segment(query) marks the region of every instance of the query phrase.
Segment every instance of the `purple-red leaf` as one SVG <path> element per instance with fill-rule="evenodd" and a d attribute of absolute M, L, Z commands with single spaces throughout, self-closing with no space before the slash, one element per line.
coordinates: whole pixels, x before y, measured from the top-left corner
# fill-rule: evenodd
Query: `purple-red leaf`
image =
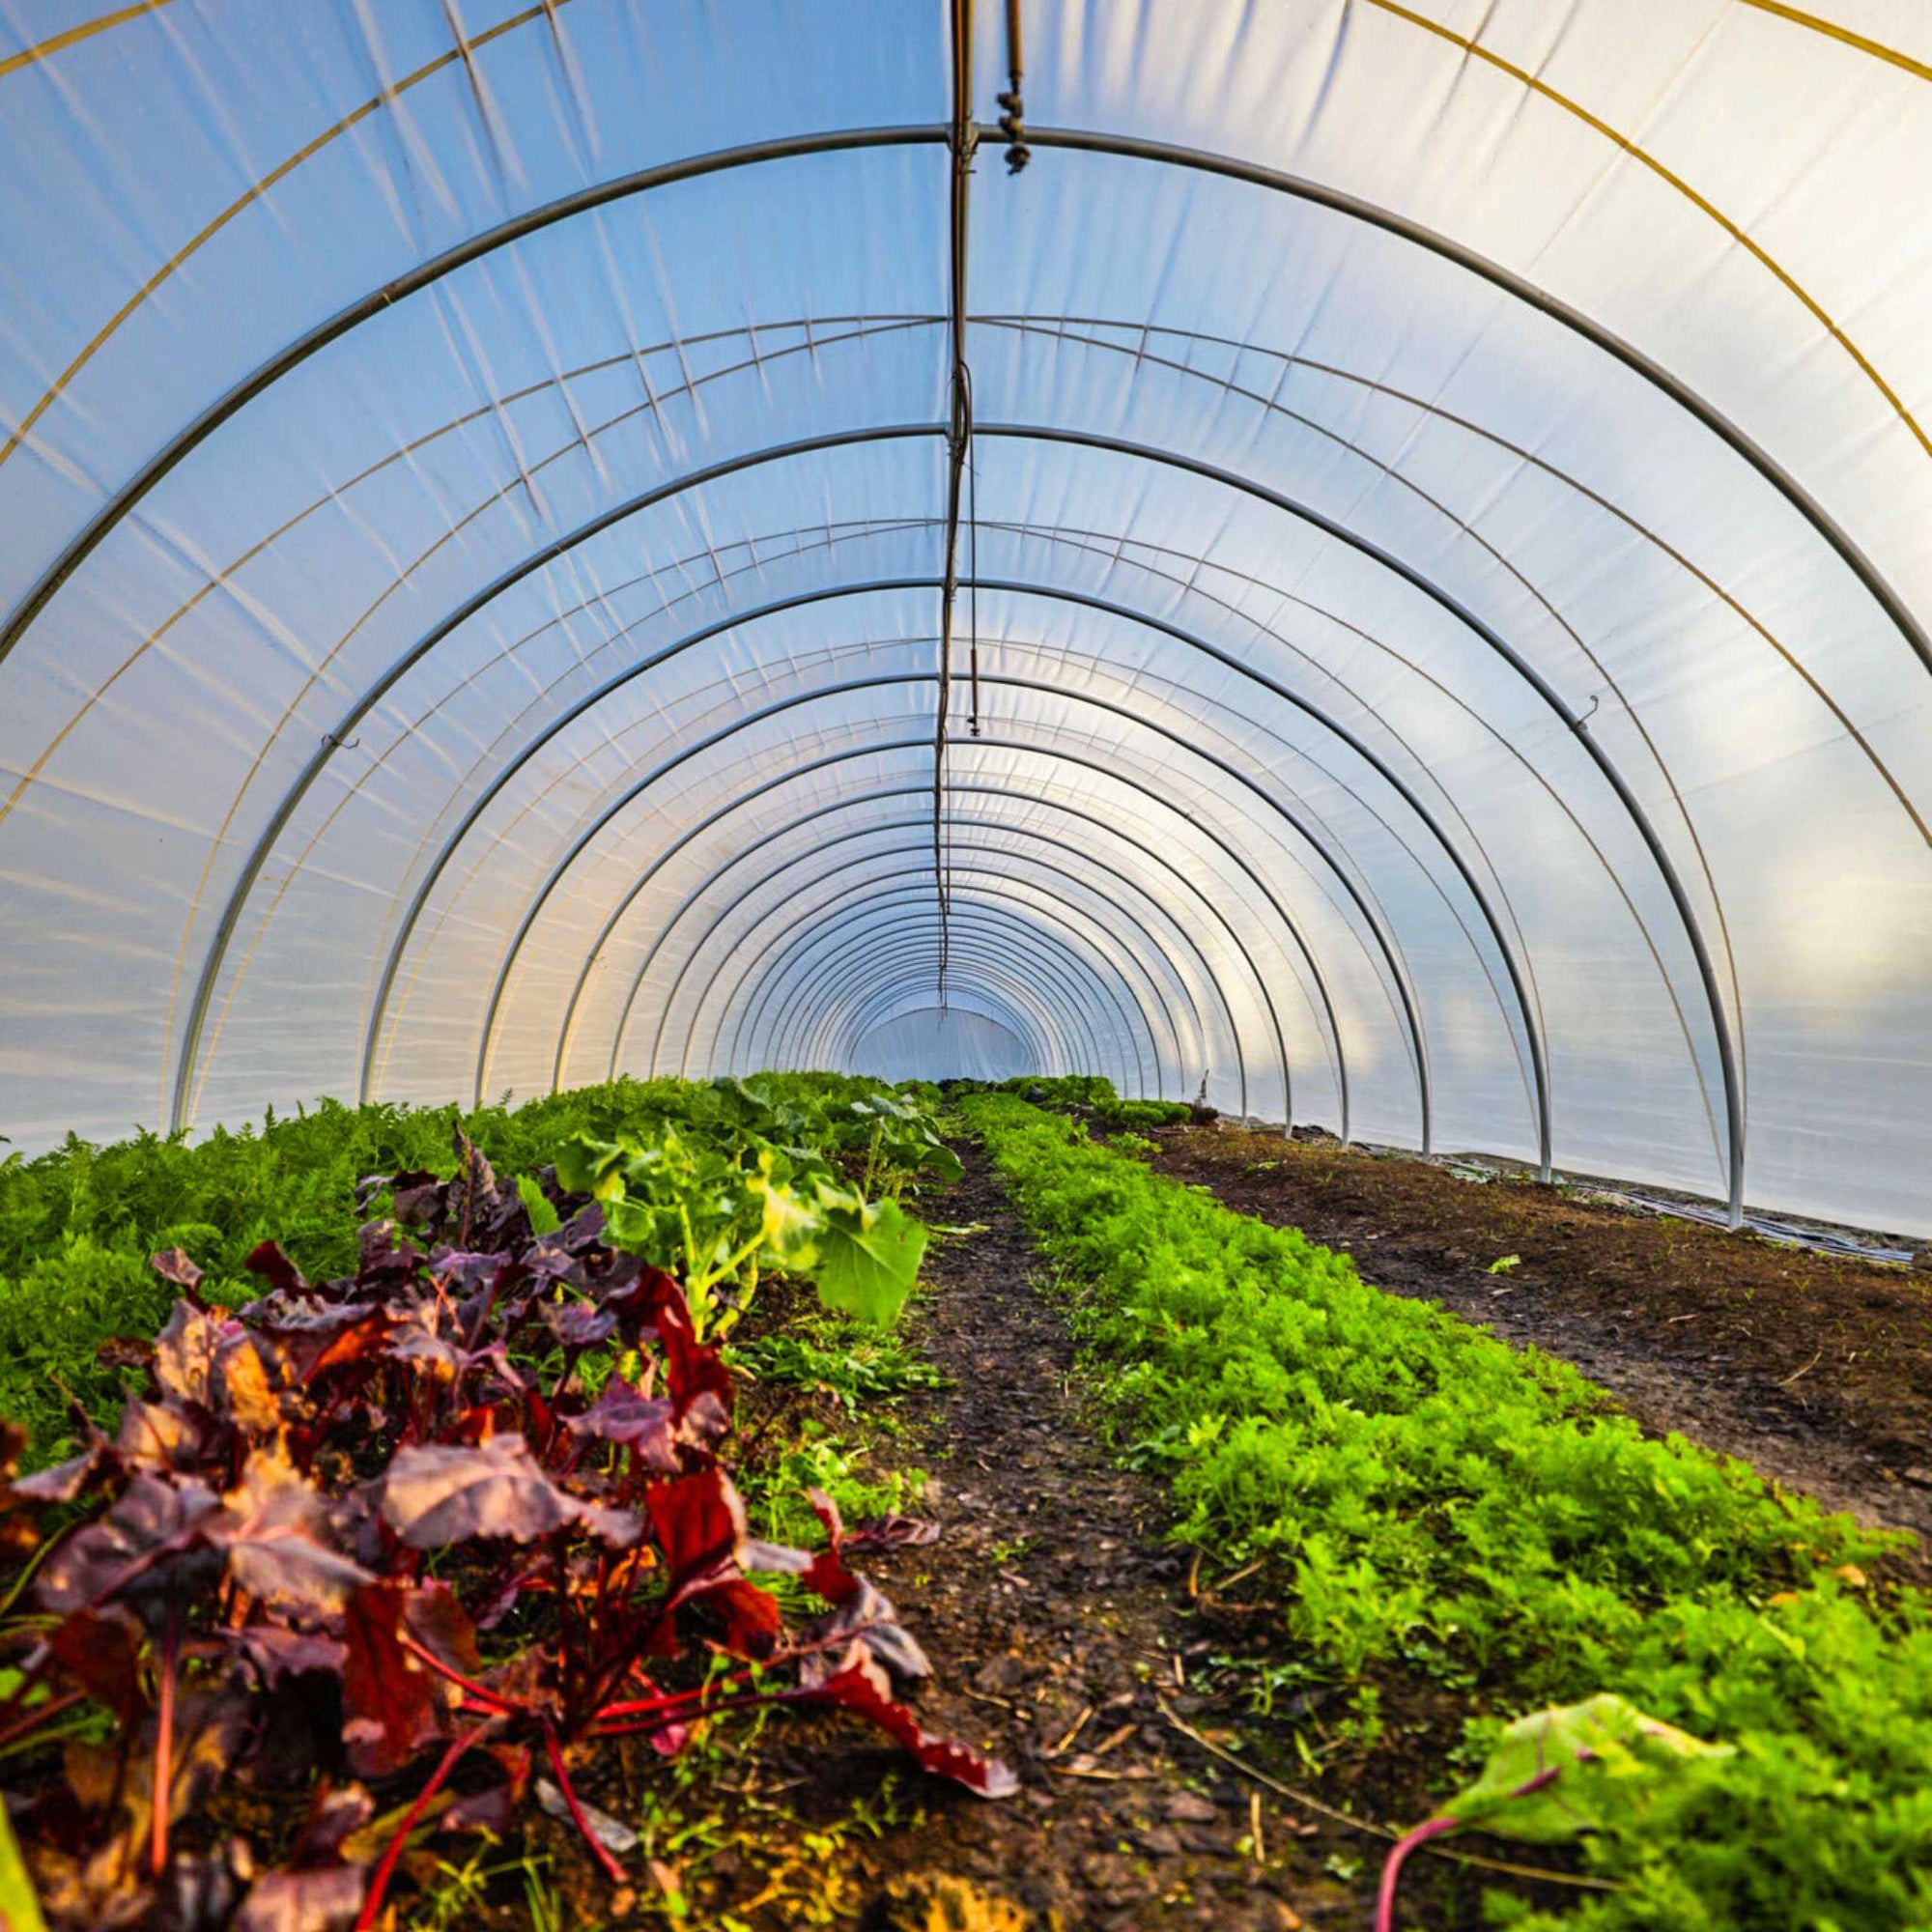
<path fill-rule="evenodd" d="M 895 1513 L 888 1513 L 863 1519 L 845 1528 L 843 1547 L 848 1550 L 880 1550 L 907 1547 L 924 1547 L 938 1542 L 941 1532 L 937 1522 Z"/>
<path fill-rule="evenodd" d="M 344 1855 L 344 1844 L 376 1815 L 375 1801 L 365 1786 L 355 1782 L 332 1788 L 325 1781 L 318 1784 L 310 1800 L 308 1812 L 292 1858 L 297 1867 L 320 1864 Z"/>
<path fill-rule="evenodd" d="M 444 1740 L 460 1691 L 403 1645 L 404 1634 L 465 1676 L 480 1668 L 470 1625 L 445 1585 L 432 1584 L 416 1590 L 385 1581 L 366 1586 L 352 1599 L 345 1618 L 344 1735 L 352 1766 L 359 1776 L 382 1778 L 403 1768 L 427 1747 Z"/>
<path fill-rule="evenodd" d="M 369 1876 L 362 1867 L 338 1865 L 309 1870 L 266 1873 L 254 1883 L 231 1923 L 231 1932 L 347 1932 L 355 1923 L 365 1895 Z"/>
<path fill-rule="evenodd" d="M 109 1511 L 65 1539 L 44 1561 L 36 1581 L 36 1595 L 44 1609 L 67 1612 L 101 1605 L 117 1595 L 145 1604 L 173 1587 L 190 1597 L 219 1577 L 219 1558 L 192 1548 L 201 1527 L 220 1513 L 220 1501 L 210 1488 L 191 1478 L 170 1483 L 146 1473 L 136 1473 Z"/>
<path fill-rule="evenodd" d="M 290 1678 L 311 1673 L 341 1674 L 348 1653 L 344 1642 L 324 1634 L 300 1632 L 277 1623 L 256 1622 L 233 1634 L 233 1649 L 249 1664 L 264 1687 L 274 1688 Z"/>
<path fill-rule="evenodd" d="M 81 1455 L 14 1481 L 11 1486 L 11 1494 L 37 1503 L 67 1504 L 79 1496 L 102 1467 L 111 1462 L 111 1451 L 103 1444 L 97 1444 Z"/>
<path fill-rule="evenodd" d="M 651 1483 L 646 1492 L 646 1503 L 668 1569 L 674 1578 L 727 1560 L 735 1566 L 748 1531 L 743 1500 L 724 1471 L 713 1466 L 670 1480 Z"/>
<path fill-rule="evenodd" d="M 930 1663 L 915 1638 L 904 1629 L 893 1605 L 867 1578 L 852 1577 L 854 1587 L 837 1603 L 833 1612 L 810 1627 L 808 1634 L 814 1643 L 844 1652 L 851 1642 L 861 1643 L 875 1660 L 905 1680 L 920 1680 L 930 1676 Z M 807 1586 L 815 1588 L 811 1575 L 807 1574 Z"/>
<path fill-rule="evenodd" d="M 146 1640 L 140 1626 L 124 1610 L 114 1607 L 99 1611 L 82 1609 L 66 1618 L 47 1641 L 57 1662 L 95 1699 L 111 1710 L 124 1726 L 132 1726 L 147 1702 L 141 1668 Z"/>
<path fill-rule="evenodd" d="M 203 1272 L 190 1259 L 183 1249 L 178 1246 L 152 1256 L 151 1263 L 156 1273 L 191 1294 L 197 1291 L 204 1277 Z"/>
<path fill-rule="evenodd" d="M 633 1450 L 642 1467 L 662 1476 L 675 1474 L 679 1466 L 673 1442 L 674 1406 L 668 1399 L 648 1397 L 613 1373 L 590 1408 L 580 1415 L 568 1418 L 565 1426 L 574 1435 L 596 1437 Z"/>
<path fill-rule="evenodd" d="M 154 1372 L 163 1389 L 178 1398 L 212 1407 L 211 1387 L 215 1358 L 223 1339 L 225 1323 L 185 1300 L 178 1300 L 165 1326 L 157 1337 Z"/>
<path fill-rule="evenodd" d="M 245 1267 L 268 1282 L 270 1288 L 285 1294 L 300 1294 L 307 1292 L 307 1283 L 293 1263 L 274 1240 L 265 1240 L 256 1246 L 244 1260 Z"/>
<path fill-rule="evenodd" d="M 330 1546 L 321 1494 L 276 1451 L 256 1451 L 245 1463 L 240 1483 L 224 1496 L 222 1513 L 200 1532 L 209 1544 L 223 1550 L 237 1582 L 260 1601 L 325 1611 L 342 1608 L 352 1591 L 374 1580 L 369 1572 Z"/>
<path fill-rule="evenodd" d="M 1019 1788 L 1017 1776 L 1000 1760 L 987 1758 L 964 1745 L 935 1737 L 923 1728 L 912 1711 L 894 1697 L 889 1680 L 863 1644 L 855 1642 L 829 1672 L 810 1672 L 798 1697 L 832 1704 L 865 1717 L 894 1737 L 926 1771 L 945 1776 L 986 1798 L 1008 1797 Z"/>
<path fill-rule="evenodd" d="M 611 1312 L 582 1302 L 571 1302 L 560 1307 L 546 1301 L 538 1306 L 537 1315 L 560 1345 L 568 1349 L 580 1350 L 600 1345 L 609 1340 L 617 1329 L 617 1318 Z"/>
<path fill-rule="evenodd" d="M 132 1466 L 149 1466 L 158 1471 L 193 1469 L 200 1461 L 208 1444 L 203 1425 L 179 1406 L 171 1403 L 155 1404 L 129 1397 L 124 1407 L 122 1420 L 112 1450 L 121 1461 Z"/>
<path fill-rule="evenodd" d="M 305 1299 L 274 1303 L 258 1303 L 245 1312 L 250 1324 L 278 1347 L 297 1384 L 307 1385 L 331 1369 L 362 1360 L 379 1352 L 399 1321 L 384 1308 L 353 1303 L 333 1304 Z"/>
<path fill-rule="evenodd" d="M 555 1485 L 536 1462 L 523 1435 L 496 1435 L 473 1448 L 428 1446 L 399 1450 L 382 1482 L 380 1509 L 384 1521 L 412 1548 L 434 1548 L 476 1537 L 499 1537 L 523 1543 L 580 1522 L 615 1548 L 636 1542 L 642 1525 L 632 1516 L 581 1501 Z"/>

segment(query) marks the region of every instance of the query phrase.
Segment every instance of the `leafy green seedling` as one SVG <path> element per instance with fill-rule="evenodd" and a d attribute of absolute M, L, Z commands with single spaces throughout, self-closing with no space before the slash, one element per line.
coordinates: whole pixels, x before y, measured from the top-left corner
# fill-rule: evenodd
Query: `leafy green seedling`
<path fill-rule="evenodd" d="M 536 1181 L 526 1177 L 519 1177 L 515 1183 L 518 1194 L 526 1208 L 533 1236 L 540 1237 L 556 1232 L 561 1225 L 561 1217 Z"/>
<path fill-rule="evenodd" d="M 1515 1254 L 1510 1254 L 1496 1260 L 1487 1267 L 1486 1272 L 1492 1276 L 1504 1274 L 1520 1265 L 1521 1256 Z"/>
<path fill-rule="evenodd" d="M 1621 1695 L 1603 1691 L 1579 1703 L 1531 1714 L 1508 1726 L 1478 1778 L 1393 1846 L 1382 1870 L 1375 1932 L 1392 1932 L 1396 1894 L 1402 1866 L 1409 1853 L 1431 1840 L 1462 1829 L 1475 1828 L 1525 1842 L 1556 1844 L 1646 1809 L 1661 1783 L 1681 1776 L 1694 1764 L 1733 1756 L 1731 1745 L 1708 1743 L 1648 1716 Z"/>

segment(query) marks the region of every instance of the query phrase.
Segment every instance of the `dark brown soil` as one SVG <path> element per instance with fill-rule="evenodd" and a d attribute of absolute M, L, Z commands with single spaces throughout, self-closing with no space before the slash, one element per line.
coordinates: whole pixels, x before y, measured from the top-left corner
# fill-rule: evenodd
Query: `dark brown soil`
<path fill-rule="evenodd" d="M 1265 1718 L 1253 1705 L 1260 1667 L 1293 1662 L 1266 1588 L 1251 1572 L 1170 1542 L 1171 1504 L 1160 1480 L 1122 1468 L 1091 1424 L 1062 1307 L 1038 1277 L 1041 1262 L 980 1152 L 965 1146 L 966 1179 L 920 1211 L 976 1231 L 933 1243 L 911 1330 L 951 1386 L 907 1398 L 900 1424 L 872 1419 L 873 1465 L 931 1471 L 921 1512 L 941 1525 L 939 1543 L 864 1559 L 932 1660 L 933 1678 L 917 1698 L 924 1725 L 1001 1755 L 1021 1777 L 1015 1797 L 989 1804 L 920 1773 L 855 1719 L 791 1711 L 755 1732 L 726 1727 L 674 1769 L 640 1748 L 584 1767 L 585 1792 L 623 1819 L 646 1822 L 646 1844 L 628 1861 L 639 1881 L 613 1896 L 565 1827 L 534 1816 L 522 1835 L 526 1850 L 549 1859 L 571 1925 L 662 1923 L 746 1928 L 838 1927 L 871 1932 L 1288 1932 L 1366 1925 L 1388 1826 L 1424 1816 L 1469 1708 L 1466 1699 L 1386 1673 L 1377 1683 L 1384 1733 L 1372 1750 L 1348 1733 L 1346 1689 L 1284 1690 Z M 1401 1924 L 1440 1928 L 1476 1924 L 1478 1889 L 1495 1878 L 1461 1863 L 1482 1841 L 1410 1865 Z M 751 1452 L 788 1417 L 755 1394 L 740 1417 Z M 514 1901 L 461 1920 L 506 1929 L 531 1922 Z M 1517 1878 L 1510 1889 L 1547 1906 L 1575 1895 Z M 1297 1760 L 1296 1738 L 1321 1763 L 1316 1775 Z M 1381 1823 L 1379 1836 L 1333 1813 Z M 781 1291 L 762 1317 L 782 1323 Z"/>
<path fill-rule="evenodd" d="M 1648 1430 L 1673 1432 L 1751 1462 L 1763 1473 L 1869 1521 L 1932 1535 L 1932 1284 L 1899 1267 L 1833 1258 L 1694 1223 L 1633 1214 L 1520 1180 L 1472 1181 L 1432 1163 L 1218 1125 L 1162 1130 L 1161 1172 L 1209 1186 L 1228 1206 L 1353 1253 L 1365 1277 L 1389 1291 L 1435 1300 L 1518 1345 L 1533 1345 L 1572 1362 L 1604 1386 Z M 1520 1263 L 1496 1275 L 1490 1266 L 1513 1254 Z"/>
<path fill-rule="evenodd" d="M 1017 1796 L 992 1804 L 904 1771 L 847 1720 L 809 1719 L 775 1725 L 742 1767 L 745 1787 L 788 1792 L 799 1829 L 830 1829 L 895 1774 L 904 1823 L 874 1840 L 843 1839 L 816 1901 L 786 1893 L 756 1906 L 792 1827 L 775 1827 L 754 1854 L 708 1861 L 694 1889 L 699 1915 L 733 1913 L 753 1926 L 862 1924 L 879 1931 L 956 1923 L 935 1900 L 960 1883 L 978 1893 L 958 1922 L 979 1932 L 1130 1932 L 1185 1926 L 1261 1932 L 1360 1923 L 1375 1841 L 1307 1816 L 1225 1768 L 1173 1726 L 1172 1717 L 1220 1738 L 1256 1736 L 1231 1683 L 1226 1701 L 1208 1690 L 1208 1659 L 1247 1647 L 1258 1605 L 1223 1607 L 1211 1585 L 1224 1565 L 1196 1566 L 1166 1540 L 1163 1486 L 1120 1468 L 1082 1421 L 1066 1323 L 1034 1280 L 1038 1259 L 978 1150 L 964 1149 L 969 1175 L 925 1211 L 978 1231 L 934 1244 L 915 1333 L 952 1385 L 919 1402 L 903 1456 L 934 1475 L 921 1510 L 942 1525 L 940 1543 L 866 1561 L 930 1656 L 935 1678 L 919 1698 L 923 1723 L 1000 1754 L 1023 1780 Z M 1337 1858 L 1348 1883 L 1323 1870 Z M 1258 1810 L 1263 1855 L 1252 1851 Z"/>
<path fill-rule="evenodd" d="M 942 1247 L 927 1269 L 935 1290 L 921 1340 L 954 1384 L 931 1405 L 929 1463 L 936 1471 L 944 1544 L 925 1553 L 923 1583 L 889 1585 L 934 1653 L 938 1680 L 926 1704 L 935 1719 L 991 1741 L 1024 1779 L 1021 1797 L 998 1807 L 952 1802 L 924 1833 L 880 1849 L 892 1864 L 935 1863 L 979 1879 L 1029 1909 L 1042 1926 L 1263 1928 L 1354 1922 L 1353 1889 L 1323 1877 L 1306 1820 L 1224 1771 L 1173 1728 L 1162 1706 L 1200 1728 L 1229 1721 L 1197 1688 L 1203 1657 L 1226 1649 L 1230 1635 L 1188 1591 L 1189 1555 L 1162 1539 L 1169 1512 L 1161 1484 L 1119 1468 L 1082 1424 L 1066 1323 L 1032 1279 L 1039 1260 L 977 1150 L 966 1149 L 970 1175 L 945 1201 L 949 1219 L 984 1224 L 984 1232 Z M 1264 1862 L 1242 1849 L 1260 1799 Z"/>

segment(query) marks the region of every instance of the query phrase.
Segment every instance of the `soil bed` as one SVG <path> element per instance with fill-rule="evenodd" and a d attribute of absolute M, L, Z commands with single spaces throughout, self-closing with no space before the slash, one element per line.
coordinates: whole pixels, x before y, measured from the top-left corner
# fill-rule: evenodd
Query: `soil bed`
<path fill-rule="evenodd" d="M 1267 1587 L 1252 1573 L 1165 1540 L 1172 1510 L 1162 1482 L 1122 1467 L 1090 1423 L 1065 1319 L 1037 1276 L 1042 1263 L 979 1148 L 961 1144 L 965 1179 L 921 1201 L 923 1214 L 975 1231 L 933 1244 L 910 1331 L 951 1384 L 907 1398 L 903 1430 L 874 1440 L 878 1467 L 918 1465 L 933 1476 L 918 1510 L 942 1527 L 937 1545 L 867 1556 L 867 1565 L 930 1656 L 934 1676 L 918 1699 L 923 1723 L 1000 1754 L 1021 1777 L 1020 1793 L 992 1804 L 913 1773 L 849 1720 L 792 1714 L 752 1740 L 720 1738 L 724 1773 L 695 1779 L 683 1801 L 692 1850 L 680 1872 L 693 1921 L 756 1927 L 858 1925 L 865 1932 L 1150 1932 L 1188 1926 L 1258 1932 L 1365 1926 L 1385 1842 L 1241 1771 L 1226 1753 L 1360 1820 L 1412 1822 L 1429 1810 L 1471 1703 L 1423 1681 L 1376 1672 L 1384 1730 L 1371 1752 L 1342 1734 L 1347 1687 L 1280 1693 L 1267 1717 L 1253 1702 L 1264 1672 L 1292 1662 Z M 1479 1890 L 1497 1877 L 1457 1861 L 1417 1860 L 1405 1885 L 1404 1926 L 1475 1925 Z M 1575 1893 L 1515 1878 L 1508 1889 L 1544 1905 L 1570 1904 Z M 1459 1852 L 1509 1859 L 1520 1850 L 1476 1838 Z M 560 1861 L 582 1862 L 561 1832 L 550 1845 Z M 1529 1863 L 1563 1867 L 1565 1854 L 1543 1847 Z"/>
<path fill-rule="evenodd" d="M 1472 1182 L 1429 1162 L 1341 1149 L 1331 1138 L 1285 1141 L 1278 1135 L 1219 1125 L 1160 1130 L 1159 1171 L 1210 1188 L 1227 1206 L 1353 1254 L 1365 1278 L 1394 1293 L 1432 1299 L 1518 1345 L 1532 1345 L 1572 1362 L 1605 1386 L 1646 1430 L 1683 1435 L 1751 1463 L 1764 1474 L 1869 1522 L 1912 1529 L 1932 1541 L 1932 1292 L 1904 1268 L 1825 1256 L 1667 1217 L 1634 1215 L 1517 1179 Z M 1519 1260 L 1500 1274 L 1489 1270 L 1509 1255 Z"/>
<path fill-rule="evenodd" d="M 1264 1932 L 1364 1923 L 1375 1841 L 1302 1813 L 1226 1768 L 1175 1728 L 1170 1717 L 1285 1766 L 1291 1756 L 1248 1713 L 1230 1656 L 1266 1647 L 1266 1608 L 1216 1598 L 1212 1561 L 1202 1571 L 1161 1536 L 1169 1515 L 1162 1484 L 1120 1467 L 1082 1419 L 1073 1348 L 1063 1316 L 1033 1279 L 1040 1261 L 979 1149 L 962 1145 L 966 1179 L 921 1203 L 923 1214 L 976 1231 L 933 1243 L 923 1274 L 930 1291 L 910 1314 L 914 1336 L 951 1383 L 907 1399 L 905 1433 L 873 1444 L 880 1466 L 916 1464 L 933 1477 L 918 1511 L 942 1527 L 937 1545 L 868 1555 L 865 1563 L 932 1659 L 933 1680 L 917 1700 L 925 1726 L 998 1753 L 1020 1775 L 1021 1792 L 991 1804 L 904 1768 L 856 1725 L 835 1719 L 788 1716 L 753 1742 L 725 1746 L 724 1795 L 698 1779 L 684 1803 L 721 1808 L 710 1838 L 730 1848 L 692 1862 L 683 1875 L 696 1922 L 729 1916 L 753 1927 L 859 1924 L 882 1932 L 956 1923 L 977 1932 L 1133 1932 L 1183 1925 Z M 800 1888 L 800 1861 L 814 1841 L 821 1849 L 816 1887 Z M 755 1822 L 738 1794 L 769 1800 Z M 576 1861 L 561 1833 L 552 1849 Z M 1259 1807 L 1263 1856 L 1252 1853 Z M 884 1829 L 851 1829 L 866 1814 Z"/>
<path fill-rule="evenodd" d="M 934 1238 L 906 1333 L 947 1380 L 849 1413 L 826 1390 L 747 1380 L 729 1453 L 753 1500 L 795 1492 L 800 1445 L 835 1441 L 869 1482 L 922 1469 L 931 1477 L 911 1508 L 939 1526 L 937 1543 L 867 1552 L 861 1565 L 892 1598 L 933 1666 L 916 1700 L 924 1727 L 1001 1755 L 1020 1777 L 1016 1795 L 992 1804 L 921 1772 L 856 1719 L 808 1710 L 724 1719 L 675 1760 L 659 1759 L 640 1736 L 590 1746 L 570 1766 L 578 1789 L 622 1832 L 626 1885 L 612 1889 L 556 1806 L 526 1805 L 502 1840 L 433 1830 L 405 1852 L 384 1928 L 702 1926 L 736 1932 L 824 1926 L 869 1932 L 1278 1932 L 1364 1926 L 1385 1839 L 1335 1816 L 1406 1825 L 1426 1814 L 1483 1686 L 1459 1693 L 1378 1669 L 1379 1741 L 1369 1749 L 1347 1722 L 1349 1688 L 1296 1664 L 1259 1566 L 1174 1546 L 1165 1483 L 1122 1466 L 1093 1422 L 1061 1300 L 1041 1280 L 1042 1263 L 980 1148 L 963 1144 L 964 1179 L 917 1202 L 922 1217 L 970 1230 Z M 1471 1926 L 1485 1874 L 1457 1860 L 1513 1851 L 1479 1839 L 1415 1862 L 1405 1885 L 1404 1926 Z M 293 1787 L 286 1806 L 231 1784 L 181 1831 L 198 1848 L 237 1831 L 263 1847 L 292 1840 L 303 1801 Z M 779 1279 L 764 1289 L 746 1329 L 782 1337 L 811 1313 L 810 1290 Z M 1547 1905 L 1574 1896 L 1518 1878 L 1509 1889 Z M 1268 1681 L 1278 1686 L 1268 1716 L 1255 1702 Z M 1561 1867 L 1567 1855 L 1548 1850 L 1527 1862 Z"/>

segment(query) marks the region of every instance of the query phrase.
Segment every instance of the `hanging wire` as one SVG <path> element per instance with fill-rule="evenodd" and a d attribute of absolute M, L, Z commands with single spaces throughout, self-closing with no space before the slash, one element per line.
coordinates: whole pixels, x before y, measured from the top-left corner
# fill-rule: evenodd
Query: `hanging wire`
<path fill-rule="evenodd" d="M 934 740 L 933 803 L 933 858 L 939 926 L 937 953 L 937 1007 L 943 1015 L 947 1009 L 947 979 L 950 956 L 950 874 L 946 839 L 946 761 L 950 709 L 953 614 L 958 583 L 958 541 L 963 479 L 970 451 L 972 428 L 970 375 L 966 363 L 968 233 L 971 172 L 978 133 L 972 119 L 972 0 L 953 0 L 951 11 L 953 85 L 952 130 L 952 174 L 950 212 L 951 270 L 950 339 L 952 401 L 948 439 L 949 469 L 945 564 L 942 587 L 937 713 Z"/>
<path fill-rule="evenodd" d="M 966 467 L 968 551 L 970 704 L 969 717 L 969 734 L 976 739 L 980 735 L 981 708 L 980 674 L 978 611 L 979 570 L 978 563 L 977 454 L 972 442 L 973 408 L 971 374 L 969 368 L 966 373 L 967 435 L 967 463 Z"/>

